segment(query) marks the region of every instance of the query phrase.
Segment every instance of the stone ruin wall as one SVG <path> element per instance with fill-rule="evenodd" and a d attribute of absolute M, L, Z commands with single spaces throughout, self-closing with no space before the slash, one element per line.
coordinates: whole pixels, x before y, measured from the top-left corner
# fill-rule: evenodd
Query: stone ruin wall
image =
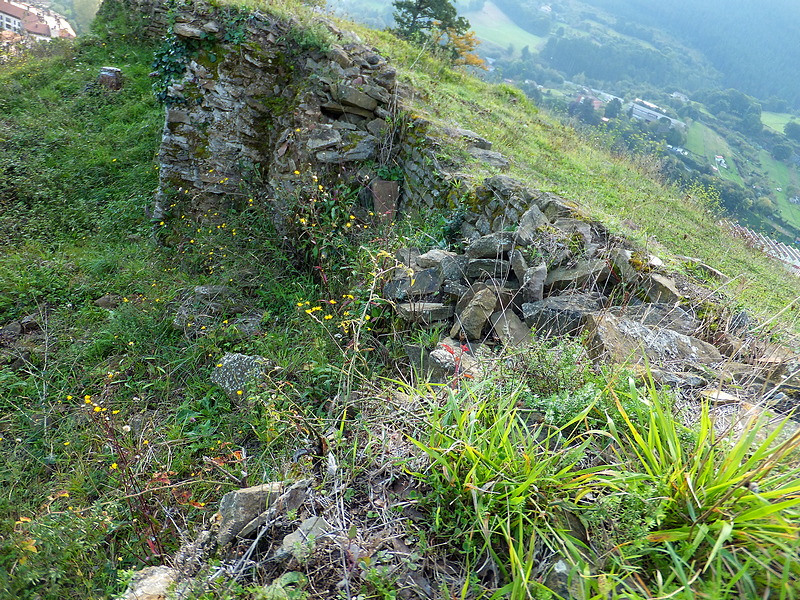
<path fill-rule="evenodd" d="M 185 75 L 171 85 L 160 154 L 160 190 L 153 216 L 161 218 L 175 197 L 196 219 L 211 210 L 223 212 L 253 190 L 279 214 L 281 197 L 292 193 L 300 183 L 295 172 L 350 177 L 363 185 L 376 176 L 379 166 L 399 167 L 402 177 L 400 211 L 465 208 L 461 200 L 467 195 L 469 208 L 460 226 L 461 237 L 471 244 L 466 255 L 407 260 L 406 270 L 420 271 L 409 282 L 400 277 L 389 284 L 388 297 L 399 303 L 408 302 L 402 317 L 429 324 L 440 319 L 463 324 L 468 293 L 461 289 L 466 281 L 472 294 L 481 285 L 495 286 L 492 298 L 511 293 L 513 310 L 502 309 L 507 318 L 514 313 L 527 329 L 539 329 L 539 311 L 548 324 L 560 310 L 549 305 L 568 302 L 567 313 L 590 316 L 595 308 L 574 308 L 574 299 L 561 296 L 592 287 L 607 295 L 613 287 L 626 290 L 646 303 L 691 306 L 670 278 L 657 274 L 645 254 L 643 272 L 629 242 L 612 239 L 600 224 L 588 222 L 575 204 L 554 195 L 529 188 L 503 175 L 472 185 L 456 185 L 458 166 L 440 164 L 441 148 L 456 144 L 477 159 L 501 169 L 509 163 L 491 148 L 491 143 L 468 131 L 442 129 L 402 109 L 411 92 L 397 81 L 397 73 L 385 56 L 353 39 L 320 16 L 320 26 L 337 40 L 324 52 L 303 41 L 294 24 L 257 12 L 239 25 L 241 36 L 238 45 L 217 42 L 196 53 L 188 63 Z M 164 35 L 169 22 L 179 42 L 225 38 L 226 17 L 200 0 L 168 14 L 161 3 L 127 0 L 147 15 L 147 32 Z M 730 358 L 742 358 L 745 339 L 733 339 L 732 344 L 703 336 L 690 339 L 690 356 L 701 347 L 716 359 L 721 353 L 705 341 L 712 341 Z M 444 273 L 446 262 L 466 269 L 451 281 L 437 277 L 430 289 L 416 289 L 426 269 Z M 487 302 L 486 314 L 471 334 L 460 333 L 469 340 L 482 338 L 496 315 Z M 522 244 L 519 236 L 529 220 L 530 240 Z M 453 297 L 440 307 L 436 304 L 449 294 Z M 517 289 L 503 290 L 517 280 Z M 653 337 L 650 328 L 641 335 Z"/>
<path fill-rule="evenodd" d="M 231 25 L 225 14 L 200 0 L 169 10 L 165 2 L 148 0 L 126 0 L 130 8 L 143 16 L 145 34 L 163 38 L 171 27 L 175 46 L 203 48 L 192 53 L 183 76 L 173 81 L 168 90 L 162 141 L 159 154 L 160 184 L 153 216 L 160 220 L 177 201 L 181 211 L 199 217 L 211 211 L 225 211 L 254 190 L 272 201 L 294 191 L 298 179 L 294 172 L 313 172 L 333 177 L 343 174 L 364 184 L 377 174 L 364 170 L 364 165 L 399 167 L 403 178 L 401 208 L 445 206 L 451 201 L 449 177 L 436 168 L 435 149 L 440 144 L 428 122 L 401 111 L 405 88 L 397 82 L 395 68 L 374 49 L 353 40 L 321 16 L 319 25 L 336 40 L 326 52 L 304 45 L 295 23 L 257 12 L 242 23 Z M 224 39 L 232 27 L 239 27 L 240 44 L 210 41 Z"/>

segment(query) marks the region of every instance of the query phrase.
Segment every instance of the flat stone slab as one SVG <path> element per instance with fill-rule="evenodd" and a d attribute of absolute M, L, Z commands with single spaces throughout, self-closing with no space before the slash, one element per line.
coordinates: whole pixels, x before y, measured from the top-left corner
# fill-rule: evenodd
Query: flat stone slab
<path fill-rule="evenodd" d="M 601 259 L 582 261 L 571 267 L 560 267 L 548 273 L 544 285 L 555 290 L 561 290 L 569 288 L 583 288 L 584 286 L 591 285 L 605 281 L 611 272 L 606 261 Z"/>
<path fill-rule="evenodd" d="M 283 486 L 279 481 L 228 492 L 222 497 L 219 507 L 220 518 L 217 539 L 219 546 L 224 546 L 236 537 L 246 525 L 259 515 L 265 511 L 268 507 L 283 491 Z"/>
<path fill-rule="evenodd" d="M 588 333 L 587 345 L 590 356 L 594 359 L 606 359 L 614 363 L 631 364 L 639 363 L 647 359 L 651 364 L 658 365 L 669 363 L 693 363 L 710 364 L 722 361 L 722 356 L 714 346 L 696 338 L 684 335 L 668 329 L 647 327 L 638 322 L 622 317 L 616 317 L 610 314 L 586 315 L 585 329 Z"/>
<path fill-rule="evenodd" d="M 647 303 L 643 304 L 609 308 L 609 312 L 615 316 L 631 319 L 649 327 L 659 327 L 669 329 L 685 335 L 693 335 L 700 326 L 700 322 L 681 307 L 664 303 Z"/>
<path fill-rule="evenodd" d="M 603 305 L 603 297 L 596 294 L 577 293 L 549 297 L 538 302 L 524 303 L 522 307 L 525 323 L 536 330 L 540 334 L 548 336 L 563 336 L 577 334 L 584 326 L 587 316 L 602 309 Z"/>
<path fill-rule="evenodd" d="M 397 313 L 405 320 L 411 322 L 429 325 L 437 322 L 449 320 L 454 314 L 455 310 L 454 305 L 446 305 L 442 303 L 434 302 L 411 302 L 397 305 Z"/>

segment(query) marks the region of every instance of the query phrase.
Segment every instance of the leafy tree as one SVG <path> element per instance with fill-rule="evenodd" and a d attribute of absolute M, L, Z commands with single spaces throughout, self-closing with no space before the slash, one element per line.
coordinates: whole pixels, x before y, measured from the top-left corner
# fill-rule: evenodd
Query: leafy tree
<path fill-rule="evenodd" d="M 463 17 L 459 17 L 452 0 L 395 0 L 393 4 L 396 10 L 394 17 L 396 24 L 394 31 L 400 36 L 415 41 L 420 41 L 430 37 L 432 33 L 441 32 L 451 29 L 462 35 L 466 33 L 470 26 L 468 21 Z"/>
<path fill-rule="evenodd" d="M 469 30 L 470 25 L 467 19 L 458 16 L 452 0 L 396 0 L 393 4 L 396 10 L 394 17 L 396 24 L 394 31 L 401 37 L 420 43 L 427 41 L 443 49 L 452 61 L 456 64 L 485 68 L 483 61 L 473 52 L 479 43 L 474 33 Z"/>
<path fill-rule="evenodd" d="M 784 134 L 789 138 L 795 141 L 800 142 L 800 123 L 789 121 L 784 127 Z"/>
<path fill-rule="evenodd" d="M 605 107 L 604 116 L 608 118 L 618 118 L 622 110 L 622 103 L 617 97 L 608 102 Z"/>
<path fill-rule="evenodd" d="M 468 31 L 462 34 L 459 33 L 453 29 L 447 29 L 433 34 L 433 40 L 436 45 L 442 47 L 454 64 L 458 65 L 471 66 L 485 69 L 487 68 L 483 60 L 473 52 L 480 42 L 473 31 Z"/>
<path fill-rule="evenodd" d="M 780 160 L 785 160 L 791 157 L 792 153 L 792 147 L 784 143 L 780 143 L 775 145 L 772 149 L 772 155 L 775 159 Z"/>

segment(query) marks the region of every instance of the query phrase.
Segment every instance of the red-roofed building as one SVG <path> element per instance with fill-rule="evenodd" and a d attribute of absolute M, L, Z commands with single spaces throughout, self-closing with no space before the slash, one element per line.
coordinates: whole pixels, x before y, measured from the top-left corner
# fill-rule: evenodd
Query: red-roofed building
<path fill-rule="evenodd" d="M 47 9 L 40 8 L 36 6 L 8 0 L 0 0 L 0 30 L 6 30 L 41 40 L 48 40 L 56 37 L 65 38 L 74 38 L 75 34 L 73 29 L 64 17 Z"/>

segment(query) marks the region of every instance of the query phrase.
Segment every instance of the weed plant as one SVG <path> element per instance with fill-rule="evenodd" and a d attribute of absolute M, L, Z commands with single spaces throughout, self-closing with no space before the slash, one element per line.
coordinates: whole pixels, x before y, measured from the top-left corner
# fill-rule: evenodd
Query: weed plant
<path fill-rule="evenodd" d="M 550 588 L 550 574 L 540 569 L 550 555 L 563 556 L 572 567 L 568 589 L 585 597 L 646 598 L 656 597 L 717 598 L 796 597 L 796 553 L 800 547 L 798 469 L 786 458 L 798 449 L 800 434 L 785 421 L 766 427 L 765 416 L 738 423 L 736 432 L 717 432 L 706 406 L 695 428 L 682 426 L 673 416 L 669 399 L 649 384 L 643 385 L 625 377 L 609 377 L 605 389 L 579 382 L 577 389 L 556 391 L 550 399 L 555 414 L 529 409 L 530 395 L 524 385 L 509 388 L 509 381 L 487 381 L 449 391 L 442 405 L 432 406 L 429 433 L 414 443 L 430 457 L 429 470 L 416 473 L 431 489 L 421 503 L 428 511 L 433 532 L 475 571 L 489 560 L 503 573 L 493 597 L 528 598 L 550 591 L 565 593 L 566 588 Z"/>

